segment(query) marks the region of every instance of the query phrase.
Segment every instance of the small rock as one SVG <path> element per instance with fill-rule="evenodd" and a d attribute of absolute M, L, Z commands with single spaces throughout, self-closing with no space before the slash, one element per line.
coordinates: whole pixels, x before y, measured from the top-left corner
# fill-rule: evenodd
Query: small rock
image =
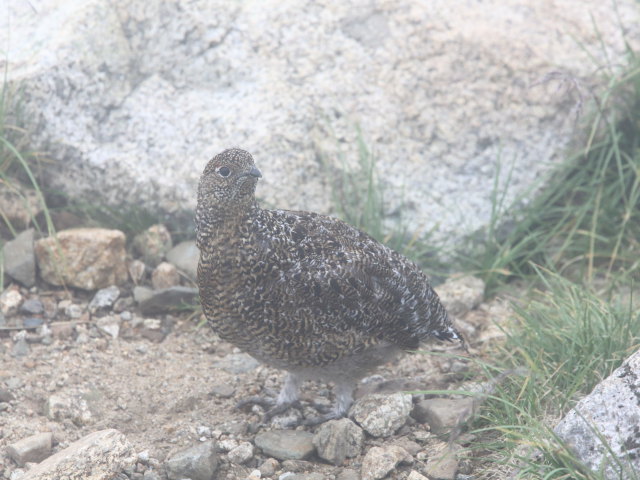
<path fill-rule="evenodd" d="M 135 303 L 140 304 L 148 300 L 153 296 L 154 292 L 151 288 L 143 286 L 136 286 L 133 290 L 133 296 Z"/>
<path fill-rule="evenodd" d="M 398 392 L 390 395 L 378 394 L 374 394 L 368 395 L 357 401 L 350 410 L 350 416 L 370 434 L 375 437 L 387 437 L 391 435 L 406 423 L 412 408 L 412 398 L 410 394 Z"/>
<path fill-rule="evenodd" d="M 166 337 L 170 331 L 170 325 L 164 325 L 162 321 L 158 319 L 147 318 L 142 321 L 141 332 L 141 336 L 155 343 L 161 343 Z"/>
<path fill-rule="evenodd" d="M 153 270 L 151 279 L 153 288 L 159 290 L 179 285 L 180 281 L 180 276 L 177 269 L 173 264 L 166 262 L 162 262 Z"/>
<path fill-rule="evenodd" d="M 113 307 L 113 311 L 116 313 L 125 314 L 130 315 L 130 312 L 128 312 L 135 304 L 133 297 L 129 296 L 119 298 L 114 304 Z"/>
<path fill-rule="evenodd" d="M 243 464 L 248 461 L 253 457 L 254 452 L 253 445 L 248 442 L 242 442 L 236 447 L 230 450 L 228 454 L 228 459 L 233 463 L 239 464 Z"/>
<path fill-rule="evenodd" d="M 168 288 L 152 292 L 151 296 L 139 302 L 140 311 L 145 315 L 162 313 L 174 310 L 180 310 L 187 307 L 191 307 L 197 302 L 198 296 L 198 290 L 195 288 L 178 286 Z M 137 287 L 134 290 L 134 298 L 136 295 L 136 290 L 142 287 Z"/>
<path fill-rule="evenodd" d="M 128 269 L 129 275 L 134 284 L 137 285 L 140 283 L 144 276 L 147 268 L 144 262 L 136 259 L 129 262 L 127 267 Z"/>
<path fill-rule="evenodd" d="M 485 284 L 480 278 L 469 276 L 462 276 L 450 278 L 443 284 L 436 288 L 438 296 L 450 315 L 455 316 L 462 316 L 469 311 L 474 309 L 483 301 L 484 297 Z"/>
<path fill-rule="evenodd" d="M 428 478 L 421 474 L 413 470 L 408 474 L 407 480 L 429 480 Z"/>
<path fill-rule="evenodd" d="M 157 224 L 150 227 L 143 232 L 135 236 L 133 242 L 133 248 L 136 253 L 142 257 L 143 262 L 153 267 L 157 266 L 163 259 L 167 253 L 173 246 L 171 235 L 167 228 L 162 224 Z"/>
<path fill-rule="evenodd" d="M 70 318 L 71 319 L 77 319 L 82 317 L 83 312 L 83 308 L 79 305 L 71 303 L 68 304 L 64 306 L 64 310 L 66 317 Z"/>
<path fill-rule="evenodd" d="M 34 229 L 29 229 L 22 232 L 12 240 L 5 243 L 3 248 L 4 270 L 6 274 L 26 287 L 32 287 L 36 281 L 36 265 L 34 249 Z"/>
<path fill-rule="evenodd" d="M 44 305 L 40 300 L 36 298 L 31 298 L 33 299 L 28 299 L 23 302 L 19 309 L 20 313 L 28 315 L 40 315 L 44 313 Z"/>
<path fill-rule="evenodd" d="M 403 462 L 409 463 L 413 462 L 413 458 L 402 448 L 395 445 L 381 447 L 373 447 L 369 449 L 362 462 L 361 476 L 363 480 L 376 480 L 384 478 L 390 472 L 395 469 L 397 465 Z"/>
<path fill-rule="evenodd" d="M 11 355 L 14 357 L 23 357 L 29 355 L 30 349 L 26 336 L 26 331 L 22 330 L 18 334 L 14 336 L 14 344 L 12 348 Z"/>
<path fill-rule="evenodd" d="M 120 329 L 121 321 L 120 317 L 116 315 L 111 315 L 97 319 L 96 326 L 100 332 L 107 336 L 111 338 L 117 338 L 119 334 Z"/>
<path fill-rule="evenodd" d="M 317 466 L 312 462 L 304 460 L 297 460 L 289 459 L 282 462 L 282 469 L 288 471 L 296 473 L 307 472 L 311 471 Z"/>
<path fill-rule="evenodd" d="M 221 398 L 229 398 L 233 396 L 235 392 L 235 387 L 227 382 L 223 384 L 219 384 L 211 386 L 210 395 L 212 395 Z"/>
<path fill-rule="evenodd" d="M 458 467 L 458 462 L 456 452 L 460 447 L 454 444 L 450 449 L 449 444 L 444 442 L 431 446 L 427 463 L 423 471 L 431 480 L 455 480 Z"/>
<path fill-rule="evenodd" d="M 155 471 L 151 469 L 147 469 L 143 475 L 142 480 L 161 480 L 161 476 Z"/>
<path fill-rule="evenodd" d="M 419 401 L 414 408 L 411 415 L 414 419 L 421 423 L 428 423 L 432 432 L 438 434 L 449 433 L 453 427 L 466 420 L 472 409 L 473 399 L 469 397 L 459 399 L 439 398 L 432 398 Z"/>
<path fill-rule="evenodd" d="M 410 455 L 414 456 L 422 450 L 422 446 L 406 437 L 402 437 L 397 439 L 394 443 L 399 446 L 406 450 Z"/>
<path fill-rule="evenodd" d="M 266 477 L 270 477 L 274 475 L 276 471 L 279 467 L 279 463 L 277 459 L 273 458 L 268 458 L 260 465 L 259 470 L 262 476 Z"/>
<path fill-rule="evenodd" d="M 199 260 L 199 251 L 195 244 L 195 241 L 186 241 L 180 243 L 170 250 L 168 251 L 166 256 L 167 260 L 174 265 L 181 271 L 185 273 L 190 278 L 194 280 L 196 279 L 197 271 L 197 267 Z"/>
<path fill-rule="evenodd" d="M 25 329 L 33 329 L 43 325 L 44 321 L 44 319 L 40 317 L 28 317 L 24 319 L 23 318 L 22 324 Z"/>
<path fill-rule="evenodd" d="M 313 437 L 313 443 L 317 450 L 318 456 L 336 465 L 341 465 L 346 457 L 350 458 L 360 455 L 363 446 L 364 436 L 363 430 L 346 417 L 338 420 L 332 420 L 321 425 Z"/>
<path fill-rule="evenodd" d="M 336 480 L 360 480 L 360 476 L 356 470 L 350 469 L 344 469 L 337 475 Z"/>
<path fill-rule="evenodd" d="M 50 455 L 52 447 L 53 435 L 50 431 L 30 436 L 7 446 L 6 450 L 10 457 L 22 468 L 27 462 L 38 463 Z"/>
<path fill-rule="evenodd" d="M 169 480 L 178 480 L 186 478 L 193 480 L 211 480 L 214 476 L 218 466 L 218 458 L 216 450 L 216 445 L 214 441 L 208 441 L 181 451 L 173 455 L 164 464 Z"/>
<path fill-rule="evenodd" d="M 221 360 L 214 362 L 214 367 L 222 369 L 230 373 L 235 374 L 245 373 L 255 369 L 261 364 L 258 361 L 249 355 L 244 353 L 232 353 L 224 356 Z"/>
<path fill-rule="evenodd" d="M 61 286 L 65 285 L 87 290 L 94 290 L 112 285 L 119 285 L 125 283 L 128 277 L 126 266 L 125 235 L 121 231 L 96 228 L 81 228 L 61 231 L 54 237 L 50 237 L 38 240 L 35 244 L 36 257 L 42 279 L 51 284 Z"/>
<path fill-rule="evenodd" d="M 69 418 L 76 426 L 82 426 L 90 424 L 93 420 L 91 412 L 85 399 L 78 395 L 72 396 L 61 394 L 55 394 L 50 396 L 46 404 L 46 416 L 50 419 L 56 421 L 62 421 Z"/>
<path fill-rule="evenodd" d="M 17 313 L 20 306 L 23 301 L 23 297 L 17 287 L 13 286 L 6 289 L 0 296 L 0 311 L 3 315 L 7 316 L 11 316 Z"/>
<path fill-rule="evenodd" d="M 314 472 L 312 473 L 296 474 L 286 477 L 286 480 L 326 480 L 325 476 L 319 473 Z"/>
<path fill-rule="evenodd" d="M 117 472 L 121 472 L 125 467 L 135 463 L 135 454 L 133 448 L 124 435 L 113 428 L 92 433 L 82 438 L 31 468 L 28 473 L 29 480 L 38 480 L 65 479 L 71 480 L 94 479 L 112 479 Z"/>
<path fill-rule="evenodd" d="M 263 451 L 265 455 L 271 456 L 281 460 L 294 459 L 303 459 L 312 454 L 314 450 L 313 439 L 313 434 L 304 431 L 288 430 L 271 431 L 262 432 L 255 436 L 255 445 Z"/>
<path fill-rule="evenodd" d="M 0 402 L 9 402 L 15 399 L 14 395 L 12 393 L 9 389 L 2 387 L 0 387 Z"/>
<path fill-rule="evenodd" d="M 120 295 L 120 291 L 118 287 L 114 285 L 98 290 L 92 299 L 88 306 L 89 311 L 93 314 L 97 313 L 100 311 L 109 310 L 113 305 Z"/>

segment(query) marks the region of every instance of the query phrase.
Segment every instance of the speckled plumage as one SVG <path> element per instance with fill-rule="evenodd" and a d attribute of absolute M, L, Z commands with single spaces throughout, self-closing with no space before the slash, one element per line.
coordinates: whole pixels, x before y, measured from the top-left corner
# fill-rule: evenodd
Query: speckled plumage
<path fill-rule="evenodd" d="M 343 416 L 351 403 L 355 382 L 376 366 L 392 358 L 398 351 L 416 349 L 422 341 L 433 337 L 445 340 L 462 340 L 424 274 L 415 264 L 362 232 L 337 219 L 308 212 L 261 209 L 255 200 L 255 188 L 260 175 L 250 154 L 240 149 L 230 149 L 219 154 L 208 163 L 200 180 L 196 218 L 198 247 L 201 252 L 198 270 L 198 282 L 203 310 L 210 324 L 219 336 L 260 360 L 290 373 L 278 398 L 277 408 L 296 401 L 298 387 L 304 378 L 319 378 L 336 383 L 337 399 L 335 409 L 327 418 Z"/>

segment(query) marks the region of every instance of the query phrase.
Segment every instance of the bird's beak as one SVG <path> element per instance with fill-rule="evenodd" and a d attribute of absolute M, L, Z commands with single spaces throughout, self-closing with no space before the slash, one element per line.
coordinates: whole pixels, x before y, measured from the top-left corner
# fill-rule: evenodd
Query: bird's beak
<path fill-rule="evenodd" d="M 262 175 L 259 169 L 257 169 L 254 165 L 248 173 L 251 176 L 257 178 L 261 178 L 262 176 Z"/>

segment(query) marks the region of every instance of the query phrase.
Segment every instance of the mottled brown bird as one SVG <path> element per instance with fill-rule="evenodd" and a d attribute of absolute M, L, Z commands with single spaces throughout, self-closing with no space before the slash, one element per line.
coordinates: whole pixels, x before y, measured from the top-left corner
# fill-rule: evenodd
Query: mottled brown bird
<path fill-rule="evenodd" d="M 375 367 L 386 362 L 402 350 L 415 350 L 426 339 L 462 340 L 424 274 L 414 263 L 355 228 L 337 219 L 309 212 L 262 209 L 255 200 L 256 185 L 261 175 L 249 153 L 240 149 L 228 149 L 214 157 L 207 165 L 200 179 L 196 216 L 197 245 L 200 250 L 198 282 L 202 307 L 210 325 L 219 336 L 263 362 L 289 372 L 273 407 L 267 413 L 267 418 L 284 411 L 298 400 L 299 385 L 306 379 L 320 379 L 335 383 L 336 401 L 331 411 L 306 423 L 314 423 L 345 416 L 353 400 L 352 395 L 357 382 Z"/>

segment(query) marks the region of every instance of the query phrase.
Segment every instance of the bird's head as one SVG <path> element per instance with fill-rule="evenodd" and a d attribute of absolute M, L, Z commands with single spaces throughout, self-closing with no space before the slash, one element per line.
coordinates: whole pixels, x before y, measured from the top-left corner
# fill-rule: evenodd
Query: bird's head
<path fill-rule="evenodd" d="M 221 152 L 208 162 L 200 179 L 196 212 L 196 224 L 198 232 L 208 225 L 213 226 L 235 218 L 241 218 L 255 202 L 255 188 L 261 173 L 256 167 L 251 154 L 238 148 L 232 148 Z"/>

